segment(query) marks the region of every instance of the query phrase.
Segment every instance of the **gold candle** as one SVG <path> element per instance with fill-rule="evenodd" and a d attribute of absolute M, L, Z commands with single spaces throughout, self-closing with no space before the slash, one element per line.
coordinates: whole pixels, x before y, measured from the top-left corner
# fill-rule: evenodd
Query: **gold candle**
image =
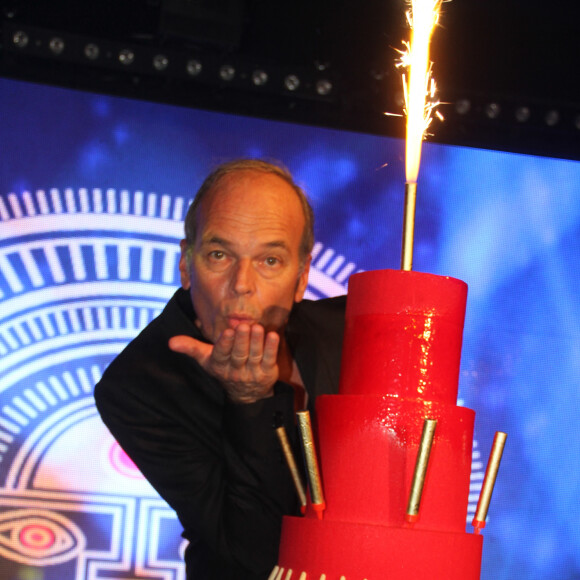
<path fill-rule="evenodd" d="M 417 182 L 405 182 L 405 202 L 404 209 L 403 232 L 401 263 L 401 269 L 407 271 L 412 270 L 413 256 L 414 233 L 415 211 L 416 204 Z"/>
<path fill-rule="evenodd" d="M 481 529 L 485 527 L 487 514 L 501 460 L 507 437 L 506 433 L 497 431 L 495 435 L 482 486 L 476 510 L 475 516 L 472 522 L 476 534 L 480 533 Z"/>
<path fill-rule="evenodd" d="M 325 503 L 318 463 L 312 430 L 310 414 L 309 411 L 297 411 L 298 424 L 301 436 L 304 454 L 307 470 L 313 508 L 316 512 L 319 519 L 322 519 L 322 513 L 325 508 Z"/>
<path fill-rule="evenodd" d="M 280 426 L 276 430 L 284 455 L 292 477 L 295 488 L 299 497 L 302 513 L 305 513 L 305 510 L 307 503 L 306 493 L 295 460 L 284 426 Z"/>
<path fill-rule="evenodd" d="M 410 523 L 417 521 L 419 512 L 422 493 L 424 484 L 435 430 L 437 421 L 430 419 L 425 419 L 424 421 L 422 433 L 415 466 L 405 519 Z"/>

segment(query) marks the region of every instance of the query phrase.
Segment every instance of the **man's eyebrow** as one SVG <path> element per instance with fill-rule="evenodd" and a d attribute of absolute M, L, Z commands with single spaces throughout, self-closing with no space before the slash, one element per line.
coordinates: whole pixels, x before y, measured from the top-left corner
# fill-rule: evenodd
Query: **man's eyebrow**
<path fill-rule="evenodd" d="M 263 245 L 268 248 L 281 248 L 287 250 L 288 248 L 288 244 L 283 240 L 276 240 L 268 242 Z"/>
<path fill-rule="evenodd" d="M 230 246 L 231 244 L 232 243 L 218 236 L 213 235 L 205 239 L 202 239 L 202 244 L 207 245 L 214 245 Z"/>
<path fill-rule="evenodd" d="M 217 245 L 222 246 L 228 248 L 236 244 L 235 243 L 227 240 L 216 235 L 211 235 L 205 239 L 202 239 L 201 244 L 204 245 Z M 289 247 L 286 241 L 282 240 L 274 240 L 263 243 L 262 245 L 264 249 L 272 249 L 279 248 L 285 250 L 289 250 Z"/>

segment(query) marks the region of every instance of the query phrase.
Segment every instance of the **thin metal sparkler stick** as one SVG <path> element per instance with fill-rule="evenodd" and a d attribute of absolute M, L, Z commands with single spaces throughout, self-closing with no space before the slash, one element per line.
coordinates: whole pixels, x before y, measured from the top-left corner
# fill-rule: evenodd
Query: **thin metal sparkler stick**
<path fill-rule="evenodd" d="M 284 426 L 281 426 L 276 429 L 276 432 L 282 448 L 286 462 L 289 468 L 293 481 L 296 490 L 300 501 L 302 513 L 305 513 L 307 502 L 306 494 L 298 468 L 288 439 L 286 431 Z"/>
<path fill-rule="evenodd" d="M 495 435 L 482 486 L 475 515 L 472 523 L 475 533 L 479 534 L 486 524 L 486 519 L 495 483 L 507 437 L 506 433 L 498 431 Z"/>
<path fill-rule="evenodd" d="M 304 455 L 306 463 L 310 488 L 312 502 L 312 506 L 316 513 L 318 518 L 322 520 L 322 515 L 325 508 L 325 502 L 315 446 L 311 423 L 310 413 L 307 411 L 297 411 L 298 424 L 303 446 Z"/>
<path fill-rule="evenodd" d="M 426 476 L 433 439 L 437 421 L 432 419 L 425 419 L 424 421 L 422 433 L 416 461 L 414 473 L 407 508 L 405 519 L 410 523 L 414 523 L 418 518 L 422 494 Z"/>
<path fill-rule="evenodd" d="M 404 207 L 403 236 L 401 262 L 401 269 L 407 271 L 412 270 L 413 258 L 414 232 L 415 214 L 417 187 L 416 183 L 405 182 L 405 203 Z"/>

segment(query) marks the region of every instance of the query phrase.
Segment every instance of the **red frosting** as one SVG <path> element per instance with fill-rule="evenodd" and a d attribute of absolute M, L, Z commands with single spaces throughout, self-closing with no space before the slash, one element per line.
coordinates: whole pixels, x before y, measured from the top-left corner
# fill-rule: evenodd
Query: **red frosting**
<path fill-rule="evenodd" d="M 408 499 L 424 418 L 437 420 L 426 480 L 423 490 L 420 515 L 416 528 L 455 531 L 465 531 L 469 486 L 474 412 L 469 409 L 435 403 L 416 402 L 389 397 L 345 395 L 322 397 L 317 405 L 317 415 L 319 423 L 318 445 L 326 504 L 325 520 L 351 521 L 400 526 L 404 524 Z"/>
<path fill-rule="evenodd" d="M 285 580 L 320 580 L 325 573 L 325 580 L 434 580 L 471 580 L 480 578 L 482 536 L 463 533 L 444 533 L 435 531 L 415 530 L 357 523 L 319 521 L 311 518 L 285 518 L 279 561 L 279 575 L 273 574 L 271 578 Z"/>
<path fill-rule="evenodd" d="M 292 579 L 317 580 L 326 573 L 326 580 L 383 580 L 424 579 L 449 580 L 478 580 L 481 560 L 482 536 L 465 533 L 471 462 L 474 411 L 455 406 L 467 288 L 460 280 L 415 272 L 383 270 L 353 275 L 349 282 L 340 390 L 340 396 L 321 396 L 317 401 L 318 446 L 326 505 L 323 521 L 317 521 L 313 509 L 308 510 L 305 518 L 284 518 L 279 561 L 280 578 L 287 578 L 287 570 L 293 569 Z M 424 419 L 437 420 L 418 518 L 413 525 L 404 520 Z"/>
<path fill-rule="evenodd" d="M 341 372 L 340 394 L 367 394 L 390 395 L 428 401 L 439 401 L 455 405 L 457 399 L 458 377 L 467 292 L 467 284 L 457 279 L 410 271 L 382 270 L 356 274 L 350 277 L 346 316 L 346 323 Z"/>

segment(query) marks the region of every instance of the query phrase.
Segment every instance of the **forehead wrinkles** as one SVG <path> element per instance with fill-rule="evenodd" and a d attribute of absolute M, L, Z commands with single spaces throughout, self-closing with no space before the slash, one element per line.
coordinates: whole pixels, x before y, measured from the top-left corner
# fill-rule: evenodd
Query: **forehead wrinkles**
<path fill-rule="evenodd" d="M 238 201 L 234 200 L 228 200 L 222 203 L 216 198 L 216 202 L 210 205 L 204 213 L 202 225 L 209 223 L 221 224 L 223 222 L 231 222 L 235 225 L 240 225 L 251 226 L 255 224 L 260 227 L 267 226 L 274 228 L 278 226 L 284 227 L 287 223 L 293 223 L 292 212 L 288 211 L 285 212 L 281 207 L 277 207 L 270 203 L 259 202 L 254 204 L 242 199 Z"/>
<path fill-rule="evenodd" d="M 214 229 L 232 229 L 232 233 L 261 232 L 283 234 L 283 238 L 292 238 L 296 234 L 301 236 L 304 225 L 304 215 L 298 196 L 288 184 L 276 176 L 263 174 L 240 172 L 232 175 L 225 176 L 200 204 L 198 216 L 198 222 L 203 239 L 210 235 Z"/>

